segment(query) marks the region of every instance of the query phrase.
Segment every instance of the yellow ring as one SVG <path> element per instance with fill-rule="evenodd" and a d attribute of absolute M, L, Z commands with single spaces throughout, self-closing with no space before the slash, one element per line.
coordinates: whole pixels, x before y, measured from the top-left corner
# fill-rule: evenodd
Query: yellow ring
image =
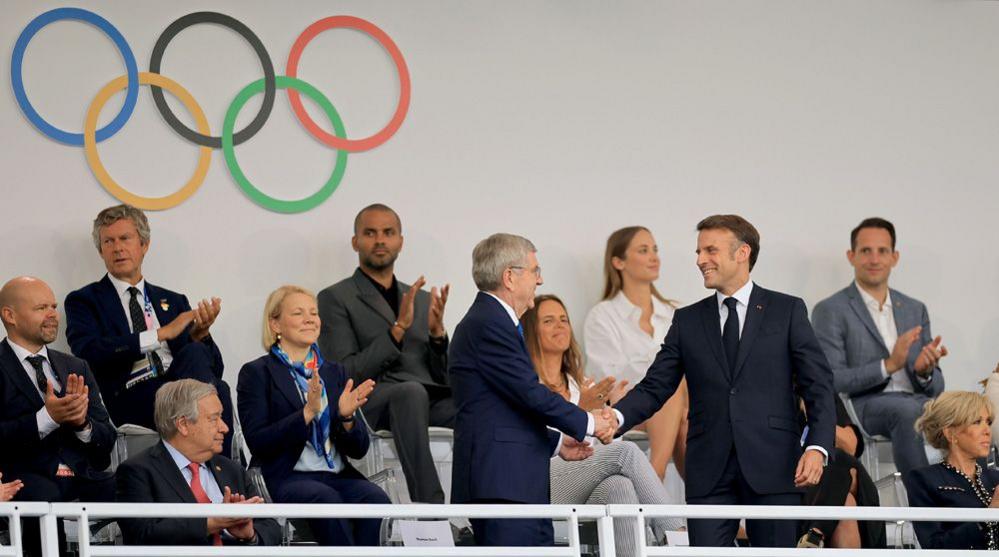
<path fill-rule="evenodd" d="M 198 163 L 193 176 L 181 189 L 172 194 L 162 197 L 145 197 L 134 194 L 120 186 L 110 175 L 102 164 L 97 150 L 96 134 L 97 120 L 101 110 L 110 97 L 127 86 L 127 76 L 122 76 L 105 85 L 95 97 L 87 111 L 83 132 L 84 138 L 84 149 L 89 166 L 102 187 L 118 200 L 144 210 L 165 210 L 178 205 L 194 194 L 204 181 L 211 161 L 211 147 L 200 147 Z M 199 132 L 204 135 L 210 135 L 208 122 L 201 108 L 190 93 L 176 82 L 159 74 L 144 72 L 139 72 L 139 85 L 155 85 L 168 91 L 182 102 L 195 121 Z"/>

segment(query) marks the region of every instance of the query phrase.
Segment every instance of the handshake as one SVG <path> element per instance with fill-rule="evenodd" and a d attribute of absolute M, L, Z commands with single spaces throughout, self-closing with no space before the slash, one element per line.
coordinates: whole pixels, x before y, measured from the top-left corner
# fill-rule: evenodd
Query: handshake
<path fill-rule="evenodd" d="M 615 434 L 621 425 L 618 423 L 616 414 L 610 406 L 605 406 L 599 409 L 592 410 L 591 413 L 594 419 L 594 427 L 593 436 L 599 439 L 605 445 L 612 442 Z"/>

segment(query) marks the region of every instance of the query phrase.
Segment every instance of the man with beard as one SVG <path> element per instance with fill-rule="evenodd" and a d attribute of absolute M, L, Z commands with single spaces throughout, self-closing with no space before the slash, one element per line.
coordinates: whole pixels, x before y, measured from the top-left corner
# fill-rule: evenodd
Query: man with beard
<path fill-rule="evenodd" d="M 78 499 L 85 501 L 113 501 L 114 483 L 110 473 L 104 472 L 110 463 L 111 452 L 116 436 L 93 375 L 85 361 L 46 347 L 58 337 L 59 317 L 54 294 L 47 284 L 37 278 L 19 277 L 8 281 L 0 290 L 0 317 L 7 332 L 7 338 L 0 342 L 0 448 L 0 466 L 7 481 L 18 481 L 23 485 L 12 499 L 16 501 L 66 502 Z M 25 524 L 26 553 L 37 554 L 40 550 L 37 520 L 27 520 Z"/>
<path fill-rule="evenodd" d="M 426 282 L 422 276 L 411 286 L 398 282 L 394 274 L 394 264 L 403 246 L 400 219 L 395 211 L 383 204 L 373 204 L 361 210 L 355 218 L 352 246 L 359 256 L 359 267 L 351 276 L 319 292 L 318 303 L 322 325 L 319 341 L 322 354 L 341 363 L 358 384 L 368 379 L 374 379 L 379 387 L 372 392 L 364 411 L 372 428 L 391 430 L 412 501 L 430 503 L 444 503 L 444 493 L 430 453 L 428 426 L 454 427 L 455 409 L 446 371 L 448 340 L 442 319 L 450 285 L 427 292 L 419 290 Z"/>

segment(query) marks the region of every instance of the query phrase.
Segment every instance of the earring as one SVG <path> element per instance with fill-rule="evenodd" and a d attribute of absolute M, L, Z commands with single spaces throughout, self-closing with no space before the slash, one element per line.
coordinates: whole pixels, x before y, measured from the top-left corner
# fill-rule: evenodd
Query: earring
<path fill-rule="evenodd" d="M 280 332 L 279 332 L 277 333 L 276 334 L 276 341 L 279 342 L 281 341 L 282 337 Z"/>

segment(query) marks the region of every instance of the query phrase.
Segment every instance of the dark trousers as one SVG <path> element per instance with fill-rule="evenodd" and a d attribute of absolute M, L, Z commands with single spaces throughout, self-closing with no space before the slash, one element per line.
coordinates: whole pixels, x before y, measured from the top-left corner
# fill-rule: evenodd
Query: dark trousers
<path fill-rule="evenodd" d="M 391 504 L 388 496 L 377 486 L 355 472 L 344 471 L 341 475 L 325 472 L 293 472 L 276 483 L 271 492 L 275 503 L 344 504 L 342 503 Z M 382 519 L 313 519 L 308 522 L 321 546 L 378 546 Z"/>
<path fill-rule="evenodd" d="M 65 502 L 78 500 L 84 502 L 113 502 L 115 498 L 115 484 L 113 476 L 95 480 L 81 477 L 55 478 L 33 473 L 12 473 L 9 477 L 5 475 L 4 480 L 9 481 L 16 479 L 22 480 L 24 486 L 13 499 L 17 501 Z M 39 518 L 22 518 L 22 525 L 24 554 L 28 556 L 41 556 L 41 541 Z M 58 530 L 60 548 L 66 540 L 61 521 Z"/>
<path fill-rule="evenodd" d="M 552 523 L 551 519 L 470 519 L 476 546 L 554 546 L 554 536 Z M 503 500 L 472 500 L 471 504 L 522 504 L 518 502 Z"/>
<path fill-rule="evenodd" d="M 414 381 L 397 383 L 380 383 L 370 396 L 363 410 L 368 423 L 376 430 L 386 429 L 392 432 L 395 446 L 407 484 L 410 497 L 413 502 L 432 503 L 445 503 L 444 493 L 433 460 L 429 445 L 428 426 L 453 428 L 456 412 L 450 388 L 427 386 Z"/>
<path fill-rule="evenodd" d="M 879 506 L 879 498 L 876 487 L 866 470 L 855 457 L 837 448 L 834 455 L 825 469 L 819 484 L 808 489 L 805 495 L 803 504 L 819 506 L 843 506 L 849 493 L 852 482 L 851 470 L 856 470 L 857 480 L 857 494 L 856 498 L 858 506 Z M 883 521 L 858 521 L 858 527 L 863 548 L 886 548 L 886 534 Z M 800 534 L 811 528 L 815 528 L 822 532 L 827 543 L 839 523 L 838 519 L 803 521 Z"/>
<path fill-rule="evenodd" d="M 173 355 L 173 360 L 165 375 L 144 381 L 117 394 L 108 405 L 108 410 L 115 425 L 134 424 L 156 430 L 153 416 L 155 395 L 159 387 L 168 382 L 186 378 L 193 379 L 214 385 L 223 406 L 222 419 L 230 429 L 224 438 L 222 455 L 231 456 L 231 446 L 233 431 L 233 410 L 232 399 L 229 385 L 221 379 L 221 370 L 216 370 L 213 357 L 209 348 L 200 342 L 192 342 Z"/>
<path fill-rule="evenodd" d="M 755 492 L 742 475 L 734 445 L 721 477 L 711 492 L 707 496 L 687 498 L 687 504 L 716 505 L 801 505 L 802 493 L 760 494 Z M 740 519 L 688 519 L 688 526 L 691 545 L 705 547 L 730 547 L 734 545 Z M 795 547 L 798 525 L 796 520 L 747 520 L 747 534 L 752 547 Z"/>

